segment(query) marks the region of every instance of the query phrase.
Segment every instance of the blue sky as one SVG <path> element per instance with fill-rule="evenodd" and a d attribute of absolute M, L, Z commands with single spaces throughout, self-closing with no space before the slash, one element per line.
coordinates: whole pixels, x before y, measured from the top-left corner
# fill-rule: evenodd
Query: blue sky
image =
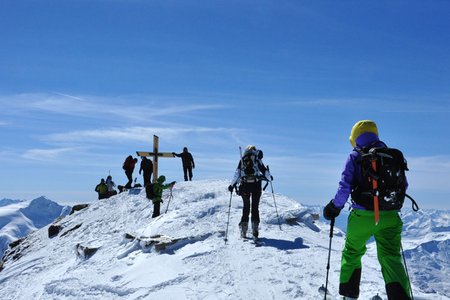
<path fill-rule="evenodd" d="M 0 198 L 30 199 L 43 195 L 60 202 L 75 203 L 96 200 L 95 185 L 110 172 L 118 185 L 127 182 L 121 166 L 124 158 L 138 150 L 151 150 L 152 134 L 160 135 L 160 150 L 181 152 L 183 146 L 188 146 L 196 161 L 194 179 L 231 179 L 239 157 L 239 146 L 254 144 L 265 152 L 265 162 L 273 171 L 275 192 L 290 196 L 305 204 L 326 204 L 334 195 L 345 160 L 351 148 L 348 138 L 352 124 L 361 119 L 372 119 L 378 123 L 381 139 L 391 146 L 402 149 L 409 163 L 410 193 L 422 207 L 449 208 L 450 180 L 450 133 L 448 122 L 450 115 L 450 3 L 446 1 L 201 1 L 80 0 L 66 1 L 4 1 L 0 3 L 0 152 Z M 160 159 L 160 171 L 172 180 L 182 180 L 181 159 Z"/>

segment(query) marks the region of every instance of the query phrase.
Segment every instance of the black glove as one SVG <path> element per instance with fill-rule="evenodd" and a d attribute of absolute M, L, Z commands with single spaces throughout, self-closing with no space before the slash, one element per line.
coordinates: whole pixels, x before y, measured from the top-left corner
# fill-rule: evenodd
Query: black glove
<path fill-rule="evenodd" d="M 324 218 L 328 220 L 330 220 L 334 219 L 340 214 L 341 208 L 337 208 L 334 204 L 332 199 L 324 208 L 323 213 Z"/>
<path fill-rule="evenodd" d="M 233 193 L 234 185 L 229 185 L 228 189 L 231 193 L 232 191 Z"/>

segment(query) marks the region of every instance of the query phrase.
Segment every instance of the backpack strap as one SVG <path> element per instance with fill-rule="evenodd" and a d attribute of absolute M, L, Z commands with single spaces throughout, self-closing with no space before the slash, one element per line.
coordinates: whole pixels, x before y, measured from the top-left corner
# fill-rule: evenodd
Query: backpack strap
<path fill-rule="evenodd" d="M 415 213 L 416 212 L 419 210 L 419 207 L 417 203 L 412 197 L 405 193 L 405 197 L 406 197 L 411 200 L 412 204 L 412 209 Z"/>

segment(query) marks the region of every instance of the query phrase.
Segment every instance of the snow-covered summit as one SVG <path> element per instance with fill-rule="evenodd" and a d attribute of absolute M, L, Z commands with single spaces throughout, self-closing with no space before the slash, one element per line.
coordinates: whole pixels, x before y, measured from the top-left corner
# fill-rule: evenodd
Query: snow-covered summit
<path fill-rule="evenodd" d="M 41 228 L 47 225 L 55 220 L 59 216 L 68 214 L 70 211 L 70 207 L 66 206 L 62 206 L 55 202 L 50 200 L 44 196 L 42 196 L 33 200 L 32 200 L 28 206 L 21 209 L 20 211 L 28 218 L 33 221 L 34 226 L 37 228 Z"/>
<path fill-rule="evenodd" d="M 229 182 L 217 180 L 176 183 L 171 199 L 169 191 L 165 191 L 160 217 L 152 219 L 152 204 L 145 198 L 145 191 L 132 190 L 102 201 L 96 201 L 86 208 L 57 222 L 61 230 L 55 237 L 48 238 L 48 226 L 29 235 L 25 240 L 9 251 L 0 276 L 0 298 L 25 299 L 162 299 L 275 299 L 319 299 L 318 289 L 325 281 L 329 239 L 329 224 L 315 221 L 312 211 L 293 200 L 279 194 L 263 193 L 260 205 L 261 222 L 260 226 L 261 246 L 257 247 L 250 241 L 244 241 L 239 236 L 238 224 L 241 216 L 242 200 L 238 195 L 231 196 L 226 188 Z M 361 289 L 361 299 L 368 299 L 377 294 L 384 295 L 384 285 L 375 254 L 369 252 L 364 261 Z M 331 268 L 329 282 L 330 293 L 336 294 L 338 289 L 339 263 L 344 240 L 343 232 L 335 228 L 331 254 Z M 428 294 L 413 286 L 417 299 L 450 299 L 444 294 L 432 293 Z M 224 236 L 227 228 L 228 210 L 230 219 L 228 230 L 228 242 L 224 243 Z"/>
<path fill-rule="evenodd" d="M 30 201 L 5 199 L 0 200 L 0 256 L 3 256 L 4 251 L 7 249 L 9 243 L 25 236 L 29 233 L 45 226 L 53 222 L 56 218 L 67 214 L 70 208 L 66 206 L 62 206 L 43 196 Z"/>

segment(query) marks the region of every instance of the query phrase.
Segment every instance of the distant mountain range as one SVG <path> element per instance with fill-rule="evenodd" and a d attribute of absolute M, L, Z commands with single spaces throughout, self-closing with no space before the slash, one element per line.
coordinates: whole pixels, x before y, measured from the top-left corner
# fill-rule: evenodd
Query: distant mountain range
<path fill-rule="evenodd" d="M 2 256 L 10 243 L 28 234 L 33 231 L 41 228 L 51 223 L 57 218 L 65 215 L 70 212 L 70 206 L 63 206 L 42 196 L 30 201 L 20 200 L 4 199 L 0 200 L 0 256 Z"/>

